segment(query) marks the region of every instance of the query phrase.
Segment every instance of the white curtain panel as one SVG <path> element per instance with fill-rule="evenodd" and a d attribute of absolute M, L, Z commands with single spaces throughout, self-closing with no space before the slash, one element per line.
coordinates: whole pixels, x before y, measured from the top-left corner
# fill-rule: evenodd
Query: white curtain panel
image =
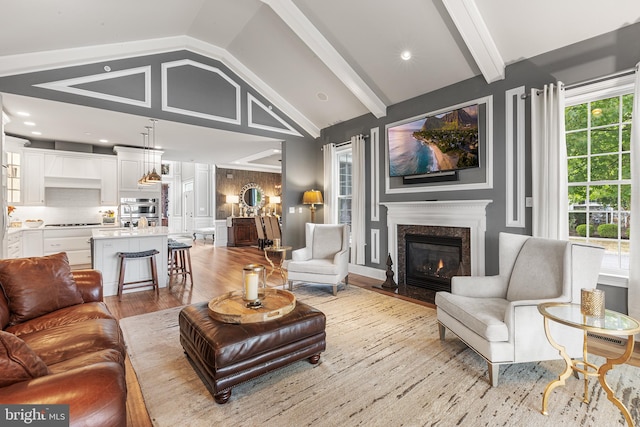
<path fill-rule="evenodd" d="M 334 143 L 330 143 L 323 146 L 324 179 L 324 193 L 323 197 L 324 203 L 323 209 L 324 215 L 324 224 L 337 224 L 337 210 L 334 204 L 334 198 L 335 194 L 334 182 L 337 177 L 336 164 L 336 149 Z"/>
<path fill-rule="evenodd" d="M 564 116 L 565 101 L 563 84 L 559 81 L 557 85 L 551 84 L 545 85 L 543 90 L 533 89 L 531 93 L 532 117 L 532 181 L 533 199 L 532 222 L 533 236 L 563 240 L 568 238 L 568 194 L 567 185 L 568 179 Z"/>
<path fill-rule="evenodd" d="M 636 67 L 634 95 L 632 118 L 631 141 L 631 178 L 632 184 L 630 230 L 631 228 L 630 241 L 630 264 L 628 291 L 628 314 L 635 319 L 640 319 L 640 74 L 638 70 L 640 63 Z M 635 336 L 637 342 L 640 338 L 640 334 Z"/>
<path fill-rule="evenodd" d="M 362 135 L 351 137 L 352 155 L 352 194 L 351 217 L 351 264 L 365 265 L 365 247 L 366 243 L 365 220 L 365 140 Z"/>

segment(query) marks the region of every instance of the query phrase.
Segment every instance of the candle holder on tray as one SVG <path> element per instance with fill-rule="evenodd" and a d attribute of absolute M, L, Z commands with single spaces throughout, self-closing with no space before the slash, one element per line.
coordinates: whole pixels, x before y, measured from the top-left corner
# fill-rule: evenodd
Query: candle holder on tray
<path fill-rule="evenodd" d="M 248 264 L 243 267 L 243 293 L 242 298 L 246 303 L 246 307 L 251 308 L 258 308 L 262 306 L 262 302 L 260 298 L 260 294 L 264 295 L 266 287 L 266 269 L 264 265 L 260 264 Z"/>

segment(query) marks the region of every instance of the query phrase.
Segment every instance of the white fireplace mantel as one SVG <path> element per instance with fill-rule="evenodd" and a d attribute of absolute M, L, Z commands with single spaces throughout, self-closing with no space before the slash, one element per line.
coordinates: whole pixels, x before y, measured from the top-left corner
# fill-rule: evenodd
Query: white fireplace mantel
<path fill-rule="evenodd" d="M 485 243 L 486 221 L 486 206 L 493 200 L 461 200 L 459 201 L 422 201 L 400 202 L 381 202 L 387 209 L 388 247 L 393 263 L 397 266 L 398 230 L 398 225 L 419 225 L 470 228 L 471 262 L 471 275 L 483 276 L 485 272 Z M 395 273 L 397 282 L 397 267 Z"/>

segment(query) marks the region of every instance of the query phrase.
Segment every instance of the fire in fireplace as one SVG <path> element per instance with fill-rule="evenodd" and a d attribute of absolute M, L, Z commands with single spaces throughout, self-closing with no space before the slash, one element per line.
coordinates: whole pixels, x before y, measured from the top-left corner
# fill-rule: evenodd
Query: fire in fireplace
<path fill-rule="evenodd" d="M 409 234 L 405 235 L 406 253 L 405 284 L 417 286 L 435 291 L 451 291 L 451 277 L 460 274 L 462 258 L 462 239 L 457 237 L 448 237 Z"/>

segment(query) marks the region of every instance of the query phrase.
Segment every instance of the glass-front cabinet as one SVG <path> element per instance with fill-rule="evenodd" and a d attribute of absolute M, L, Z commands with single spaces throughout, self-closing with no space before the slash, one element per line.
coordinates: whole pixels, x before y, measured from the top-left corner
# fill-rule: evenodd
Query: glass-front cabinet
<path fill-rule="evenodd" d="M 7 190 L 7 204 L 20 204 L 22 201 L 21 187 L 22 181 L 21 153 L 17 152 L 12 152 L 6 151 L 6 166 L 7 168 L 6 173 L 7 180 L 6 184 Z"/>

